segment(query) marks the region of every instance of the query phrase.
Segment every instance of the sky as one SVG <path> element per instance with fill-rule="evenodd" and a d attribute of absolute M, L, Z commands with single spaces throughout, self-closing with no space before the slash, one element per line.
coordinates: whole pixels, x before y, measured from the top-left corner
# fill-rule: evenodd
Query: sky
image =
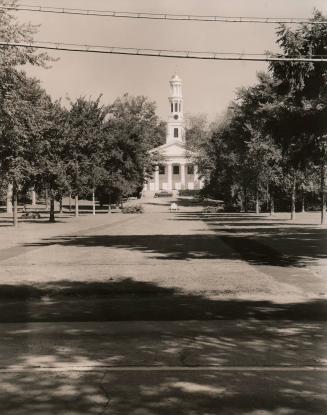
<path fill-rule="evenodd" d="M 208 114 L 209 119 L 213 119 L 224 111 L 235 96 L 235 92 L 239 87 L 252 85 L 256 80 L 256 72 L 267 69 L 267 64 L 262 62 L 201 61 L 182 59 L 92 54 L 64 52 L 51 52 L 51 56 L 59 59 L 50 69 L 34 68 L 26 68 L 29 74 L 40 79 L 43 86 L 53 98 L 68 97 L 72 99 L 82 96 L 95 98 L 102 94 L 102 103 L 111 104 L 115 98 L 127 92 L 132 95 L 144 95 L 157 102 L 158 114 L 165 120 L 168 113 L 169 78 L 176 72 L 182 78 L 185 112 L 196 114 Z M 15 14 L 20 21 L 40 25 L 34 40 L 57 42 L 160 49 L 227 52 L 259 53 L 278 50 L 275 41 L 276 25 L 264 24 L 161 21 L 83 16 L 59 15 L 20 11 Z M 123 11 L 231 16 L 281 17 L 309 17 L 316 8 L 327 14 L 327 0 L 110 0 L 22 0 L 20 4 Z"/>

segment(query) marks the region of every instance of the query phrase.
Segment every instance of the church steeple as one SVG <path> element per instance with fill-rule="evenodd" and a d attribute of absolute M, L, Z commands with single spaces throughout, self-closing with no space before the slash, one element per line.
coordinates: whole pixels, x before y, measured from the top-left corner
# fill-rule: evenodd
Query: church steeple
<path fill-rule="evenodd" d="M 183 107 L 182 82 L 178 75 L 176 74 L 169 80 L 170 86 L 169 107 L 169 114 L 167 128 L 167 135 L 166 142 L 169 143 L 177 141 L 184 142 L 185 138 L 184 128 Z"/>

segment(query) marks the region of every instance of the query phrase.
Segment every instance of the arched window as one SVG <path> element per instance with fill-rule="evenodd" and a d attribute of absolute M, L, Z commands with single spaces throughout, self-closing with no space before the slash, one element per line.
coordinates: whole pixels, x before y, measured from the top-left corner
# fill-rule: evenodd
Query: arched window
<path fill-rule="evenodd" d="M 174 138 L 178 138 L 178 128 L 174 128 Z"/>
<path fill-rule="evenodd" d="M 181 112 L 181 103 L 179 103 L 179 112 Z"/>
<path fill-rule="evenodd" d="M 171 112 L 175 111 L 174 110 L 173 103 L 171 103 Z"/>
<path fill-rule="evenodd" d="M 175 112 L 178 112 L 178 105 L 179 104 L 175 103 Z"/>

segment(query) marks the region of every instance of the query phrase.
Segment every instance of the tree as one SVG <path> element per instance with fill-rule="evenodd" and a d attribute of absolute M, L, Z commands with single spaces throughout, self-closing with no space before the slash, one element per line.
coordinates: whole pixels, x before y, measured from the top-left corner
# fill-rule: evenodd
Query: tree
<path fill-rule="evenodd" d="M 28 181 L 28 175 L 33 169 L 29 161 L 25 156 L 29 156 L 34 144 L 29 147 L 30 140 L 38 134 L 39 125 L 36 121 L 38 115 L 33 112 L 32 108 L 34 104 L 38 107 L 38 100 L 42 94 L 37 82 L 28 78 L 24 72 L 16 68 L 28 64 L 44 66 L 50 59 L 46 53 L 37 53 L 35 48 L 25 48 L 10 46 L 0 46 L 0 116 L 1 120 L 0 135 L 0 169 L 7 182 L 9 194 L 6 200 L 9 201 L 12 192 L 14 201 L 14 224 L 17 225 L 17 191 L 22 189 L 23 181 Z M 8 9 L 0 9 L 0 42 L 31 42 L 36 31 L 36 27 L 29 24 L 20 24 Z M 7 2 L 0 0 L 0 5 L 15 5 L 16 1 Z M 10 204 L 7 202 L 7 211 Z"/>
<path fill-rule="evenodd" d="M 206 168 L 205 164 L 209 165 L 210 177 L 206 181 L 208 190 L 223 198 L 231 207 L 240 202 L 242 210 L 247 210 L 249 200 L 255 201 L 256 211 L 259 212 L 259 196 L 263 193 L 267 194 L 266 199 L 270 198 L 270 189 L 277 181 L 280 160 L 281 156 L 279 147 L 274 142 L 273 138 L 266 130 L 267 116 L 263 108 L 271 104 L 274 99 L 273 89 L 274 83 L 271 77 L 263 73 L 258 73 L 258 83 L 252 87 L 238 89 L 236 98 L 229 108 L 221 122 L 214 125 L 208 144 L 203 147 L 206 153 L 203 158 L 200 152 L 200 158 L 207 160 L 207 163 L 199 162 L 202 170 Z"/>
<path fill-rule="evenodd" d="M 44 111 L 46 95 L 36 80 L 28 78 L 24 72 L 15 70 L 11 68 L 3 68 L 0 71 L 0 116 L 1 120 L 0 131 L 0 167 L 1 173 L 8 183 L 12 184 L 13 199 L 14 205 L 13 213 L 14 215 L 14 224 L 16 227 L 18 222 L 17 213 L 17 209 L 18 193 L 25 191 L 31 186 L 37 173 L 37 168 L 36 163 L 38 151 L 38 144 L 41 139 L 43 130 L 45 115 Z"/>
<path fill-rule="evenodd" d="M 263 137 L 260 133 L 251 129 L 251 137 L 247 144 L 247 151 L 245 163 L 247 167 L 255 189 L 256 213 L 260 213 L 260 193 L 266 192 L 267 201 L 271 198 L 269 190 L 271 184 L 276 182 L 276 178 L 279 168 L 279 163 L 281 159 L 281 150 L 276 146 L 271 137 L 267 136 Z M 272 201 L 271 212 L 273 209 L 273 202 Z M 268 202 L 267 204 L 267 211 L 268 209 Z"/>
<path fill-rule="evenodd" d="M 209 134 L 209 127 L 206 114 L 185 114 L 185 139 L 187 146 L 191 151 L 197 152 L 207 142 Z"/>
<path fill-rule="evenodd" d="M 9 9 L 1 8 L 0 11 L 0 42 L 25 43 L 31 43 L 35 34 L 37 33 L 37 26 L 29 24 L 19 23 L 16 18 Z M 47 62 L 54 60 L 46 53 L 38 53 L 36 49 L 31 47 L 1 46 L 0 49 L 0 67 L 15 67 L 28 64 L 45 66 Z M 0 0 L 0 6 L 14 6 L 17 4 L 17 0 L 13 0 L 9 1 L 5 0 Z"/>
<path fill-rule="evenodd" d="M 87 196 L 94 192 L 96 185 L 96 174 L 97 168 L 102 164 L 102 154 L 103 148 L 101 147 L 103 130 L 105 118 L 107 114 L 107 108 L 100 103 L 101 96 L 95 100 L 87 99 L 80 97 L 75 102 L 71 102 L 71 106 L 67 118 L 67 132 L 68 138 L 65 149 L 65 156 L 67 165 L 67 169 L 71 190 L 75 198 L 75 215 L 78 216 L 78 200 L 79 196 Z"/>
<path fill-rule="evenodd" d="M 298 180 L 298 188 L 301 195 L 301 209 L 304 213 L 306 209 L 305 205 L 306 199 L 315 194 L 319 194 L 319 169 L 312 164 L 311 164 L 299 175 Z"/>
<path fill-rule="evenodd" d="M 289 147 L 291 143 L 296 151 L 293 159 L 298 166 L 305 160 L 319 164 L 321 180 L 321 223 L 325 223 L 326 217 L 325 178 L 326 174 L 327 128 L 326 120 L 327 116 L 327 86 L 326 82 L 327 68 L 325 64 L 317 62 L 303 63 L 272 62 L 270 68 L 275 79 L 279 81 L 278 93 L 280 98 L 278 112 L 283 115 L 285 131 L 279 136 L 284 137 L 283 143 L 285 147 Z M 327 34 L 327 28 L 325 24 L 319 22 L 327 19 L 319 11 L 315 11 L 311 20 L 316 24 L 303 24 L 298 28 L 292 30 L 285 25 L 281 25 L 277 33 L 277 42 L 281 48 L 283 53 L 292 56 L 318 56 L 326 54 Z"/>
<path fill-rule="evenodd" d="M 67 131 L 67 110 L 63 109 L 59 101 L 52 103 L 48 97 L 46 109 L 46 118 L 41 142 L 39 148 L 37 160 L 37 165 L 38 173 L 35 182 L 35 187 L 41 190 L 46 189 L 47 193 L 50 197 L 50 209 L 49 222 L 55 222 L 55 200 L 61 201 L 64 195 L 70 191 L 69 177 L 67 173 L 68 165 L 67 158 L 65 152 L 67 145 L 68 136 Z"/>
<path fill-rule="evenodd" d="M 108 197 L 113 197 L 119 202 L 123 195 L 127 195 L 139 191 L 143 188 L 144 181 L 153 173 L 154 165 L 157 160 L 157 152 L 149 153 L 150 150 L 159 145 L 164 141 L 165 133 L 165 125 L 160 120 L 156 114 L 156 108 L 155 103 L 142 96 L 133 97 L 126 94 L 122 98 L 117 98 L 113 104 L 109 107 L 108 118 L 105 124 L 102 136 L 102 144 L 101 148 L 102 160 L 102 167 L 106 173 L 103 182 L 100 187 L 106 190 Z"/>

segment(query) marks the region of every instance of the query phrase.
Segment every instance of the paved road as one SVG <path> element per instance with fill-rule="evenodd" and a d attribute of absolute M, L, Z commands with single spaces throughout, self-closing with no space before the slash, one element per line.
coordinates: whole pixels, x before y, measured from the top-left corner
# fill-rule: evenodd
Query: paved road
<path fill-rule="evenodd" d="M 42 231 L 42 237 L 35 240 L 29 236 L 22 244 L 9 246 L 0 251 L 0 295 L 3 300 L 0 306 L 0 413 L 12 415 L 40 414 L 122 414 L 143 415 L 180 414 L 184 415 L 244 414 L 248 415 L 327 414 L 326 389 L 326 284 L 324 278 L 325 230 L 311 225 L 290 225 L 280 217 L 270 220 L 262 216 L 223 215 L 208 217 L 202 216 L 198 208 L 182 207 L 180 212 L 169 214 L 165 204 L 148 201 L 145 215 L 120 217 L 112 215 L 83 220 L 68 232 L 61 228 L 59 233 Z"/>

